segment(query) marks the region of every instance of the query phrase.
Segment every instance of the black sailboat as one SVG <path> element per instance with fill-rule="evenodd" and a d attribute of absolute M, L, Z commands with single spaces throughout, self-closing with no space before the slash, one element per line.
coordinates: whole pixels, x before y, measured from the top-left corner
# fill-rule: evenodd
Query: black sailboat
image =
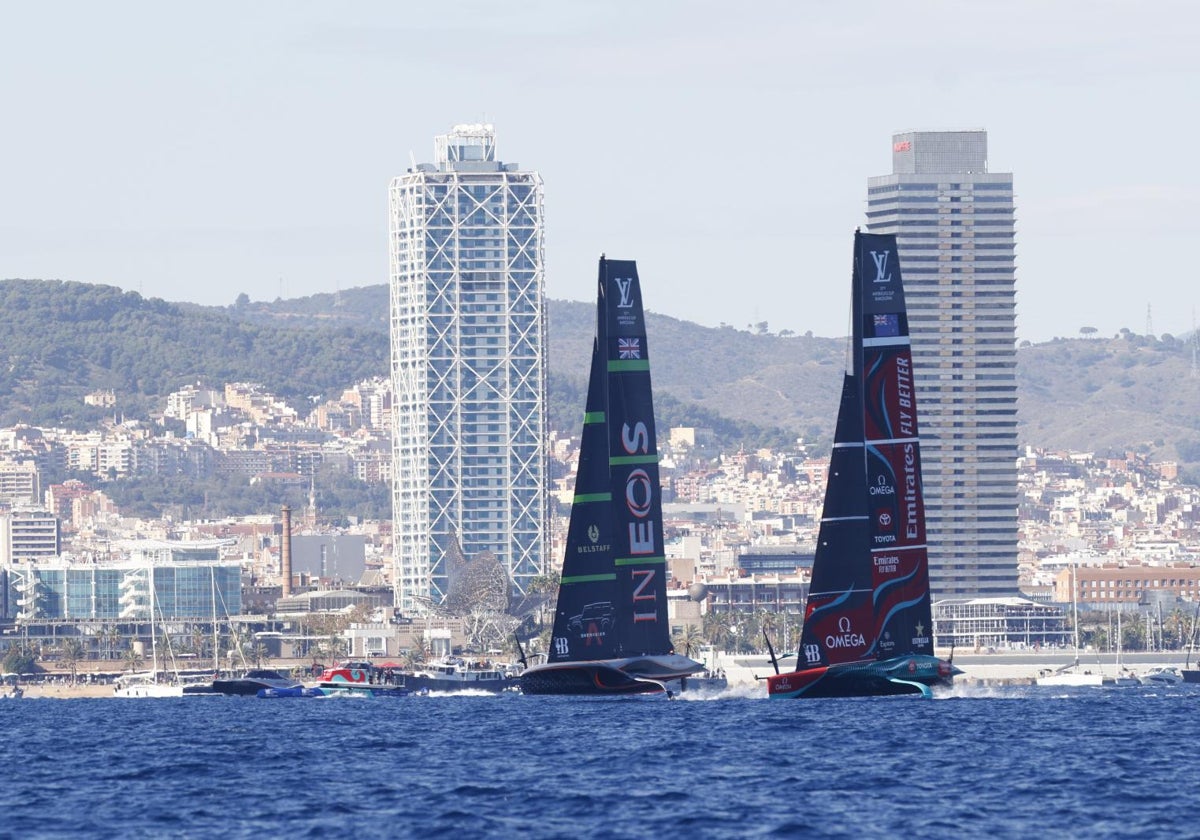
<path fill-rule="evenodd" d="M 853 271 L 852 370 L 845 375 L 822 516 L 796 671 L 768 676 L 768 695 L 773 698 L 866 696 L 913 693 L 931 694 L 931 686 L 948 684 L 959 669 L 934 655 L 917 414 L 907 315 L 894 235 L 855 233 Z"/>
<path fill-rule="evenodd" d="M 546 662 L 525 669 L 519 680 L 525 694 L 625 694 L 664 691 L 663 683 L 703 670 L 703 665 L 673 651 L 668 620 L 659 474 L 646 330 L 636 262 L 600 258 L 597 320 L 576 482 L 551 643 Z"/>

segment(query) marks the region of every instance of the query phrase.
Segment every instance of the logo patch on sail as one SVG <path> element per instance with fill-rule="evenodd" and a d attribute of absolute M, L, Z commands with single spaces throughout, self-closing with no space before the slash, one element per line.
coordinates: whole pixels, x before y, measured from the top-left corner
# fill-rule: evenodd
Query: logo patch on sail
<path fill-rule="evenodd" d="M 632 292 L 632 278 L 614 278 L 614 282 L 617 286 L 619 294 L 619 300 L 617 304 L 617 308 L 627 309 L 632 307 L 634 303 Z"/>

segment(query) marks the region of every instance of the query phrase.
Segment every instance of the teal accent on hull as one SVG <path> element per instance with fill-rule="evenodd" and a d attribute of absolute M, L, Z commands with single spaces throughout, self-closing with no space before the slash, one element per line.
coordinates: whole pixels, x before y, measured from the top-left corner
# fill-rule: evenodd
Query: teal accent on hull
<path fill-rule="evenodd" d="M 933 695 L 931 688 L 925 684 L 913 681 L 890 678 L 889 682 L 900 685 L 910 686 L 914 688 L 926 699 L 931 699 Z"/>

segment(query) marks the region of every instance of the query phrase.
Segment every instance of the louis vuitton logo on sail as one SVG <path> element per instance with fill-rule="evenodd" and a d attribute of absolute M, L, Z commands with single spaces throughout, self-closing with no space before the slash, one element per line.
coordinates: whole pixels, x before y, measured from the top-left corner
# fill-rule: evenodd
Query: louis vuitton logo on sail
<path fill-rule="evenodd" d="M 614 277 L 611 281 L 615 284 L 618 294 L 618 300 L 615 306 L 616 323 L 624 329 L 640 330 L 639 315 L 640 308 L 636 306 L 635 289 L 632 277 Z"/>
<path fill-rule="evenodd" d="M 877 305 L 893 304 L 898 284 L 893 284 L 893 274 L 889 267 L 889 259 L 892 253 L 889 249 L 882 251 L 870 251 L 874 265 L 875 275 L 870 292 L 870 298 Z"/>
<path fill-rule="evenodd" d="M 871 251 L 870 253 L 875 264 L 876 274 L 874 281 L 876 283 L 889 283 L 892 279 L 892 275 L 887 272 L 887 262 L 891 252 L 886 250 L 884 251 Z"/>

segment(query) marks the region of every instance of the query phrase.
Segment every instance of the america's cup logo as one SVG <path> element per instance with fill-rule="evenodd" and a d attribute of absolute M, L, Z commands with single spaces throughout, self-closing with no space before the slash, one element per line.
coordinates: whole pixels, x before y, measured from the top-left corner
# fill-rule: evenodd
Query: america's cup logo
<path fill-rule="evenodd" d="M 630 308 L 633 306 L 632 291 L 632 278 L 613 278 L 619 290 L 619 301 L 617 305 L 618 308 Z"/>
<path fill-rule="evenodd" d="M 870 252 L 875 264 L 876 272 L 875 283 L 887 283 L 891 281 L 892 277 L 888 272 L 887 263 L 891 251 L 886 250 L 881 252 L 873 251 Z"/>

